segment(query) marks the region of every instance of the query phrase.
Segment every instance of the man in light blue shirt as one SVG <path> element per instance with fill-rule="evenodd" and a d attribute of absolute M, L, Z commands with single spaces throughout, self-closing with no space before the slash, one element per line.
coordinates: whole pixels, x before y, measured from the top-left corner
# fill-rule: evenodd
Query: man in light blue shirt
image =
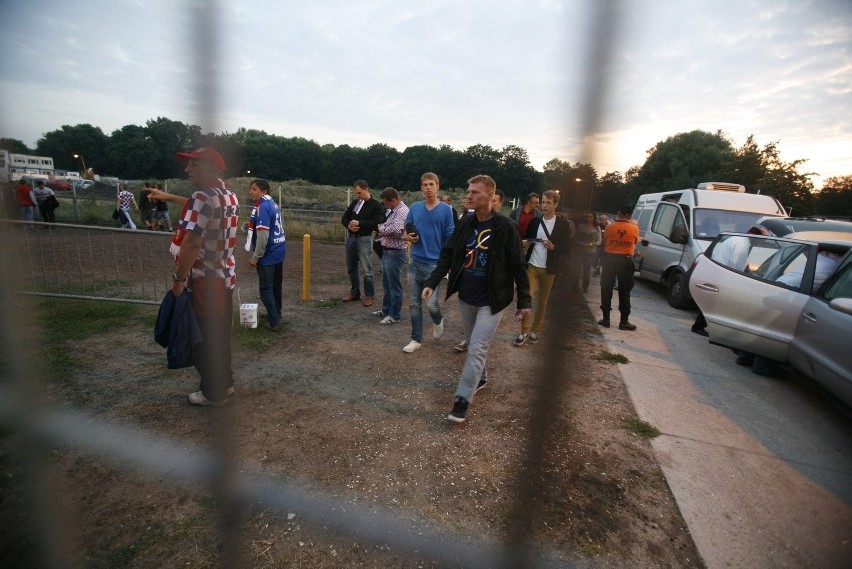
<path fill-rule="evenodd" d="M 440 183 L 437 174 L 427 172 L 421 176 L 421 191 L 425 199 L 411 205 L 406 221 L 406 240 L 412 244 L 407 275 L 410 296 L 411 340 L 402 350 L 407 353 L 411 353 L 421 348 L 423 336 L 422 293 L 426 280 L 436 267 L 443 246 L 452 234 L 455 226 L 454 212 L 451 207 L 438 198 Z M 444 328 L 443 318 L 439 303 L 439 294 L 433 294 L 425 304 L 433 323 L 433 338 L 440 338 Z"/>

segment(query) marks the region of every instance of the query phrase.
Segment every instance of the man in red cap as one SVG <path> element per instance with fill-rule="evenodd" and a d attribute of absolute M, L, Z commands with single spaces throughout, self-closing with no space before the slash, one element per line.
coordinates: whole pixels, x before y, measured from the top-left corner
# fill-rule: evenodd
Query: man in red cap
<path fill-rule="evenodd" d="M 236 281 L 234 252 L 239 224 L 239 202 L 237 196 L 228 190 L 222 178 L 226 166 L 220 154 L 213 149 L 202 147 L 192 152 L 175 154 L 178 160 L 187 164 L 185 171 L 196 190 L 188 198 L 152 189 L 148 199 L 176 202 L 183 206 L 178 225 L 170 249 L 176 260 L 176 268 L 173 277 L 172 294 L 178 298 L 186 289 L 192 296 L 192 305 L 203 336 L 202 349 L 194 354 L 195 366 L 201 376 L 200 390 L 189 394 L 189 401 L 195 405 L 222 406 L 234 392 L 231 365 L 231 346 L 232 294 Z"/>

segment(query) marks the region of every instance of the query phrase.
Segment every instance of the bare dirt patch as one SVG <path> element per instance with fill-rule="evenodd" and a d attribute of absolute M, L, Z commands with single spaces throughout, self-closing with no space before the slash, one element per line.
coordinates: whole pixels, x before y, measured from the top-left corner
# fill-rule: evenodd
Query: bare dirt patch
<path fill-rule="evenodd" d="M 647 441 L 624 426 L 636 416 L 616 366 L 593 358 L 605 349 L 586 305 L 558 286 L 554 294 L 566 304 L 559 321 L 551 316 L 546 333 L 553 341 L 517 348 L 511 344 L 519 325 L 507 313 L 488 355 L 489 386 L 476 396 L 466 423 L 455 427 L 445 420 L 465 357 L 451 350 L 462 334 L 454 297 L 443 304 L 446 326 L 443 338 L 433 341 L 428 317 L 423 348 L 411 355 L 401 352 L 411 333 L 406 309 L 401 323 L 383 327 L 361 303 L 336 303 L 348 290 L 341 244 L 313 244 L 312 301 L 301 301 L 301 242 L 290 242 L 286 264 L 284 331 L 238 330 L 234 336 L 234 369 L 237 393 L 230 402 L 237 420 L 232 436 L 242 469 L 309 485 L 343 502 L 388 507 L 430 526 L 499 541 L 507 535 L 517 484 L 515 477 L 527 450 L 537 393 L 532 392 L 547 353 L 557 349 L 563 373 L 548 380 L 559 409 L 548 418 L 549 434 L 528 529 L 531 539 L 567 560 L 584 559 L 593 567 L 700 567 L 702 563 Z M 55 496 L 54 514 L 77 561 L 68 564 L 90 567 L 216 566 L 222 559 L 216 540 L 216 506 L 205 492 L 176 488 L 167 480 L 152 480 L 71 448 L 55 448 L 50 459 Z M 69 379 L 49 385 L 44 403 L 76 407 L 101 418 L 158 432 L 201 446 L 212 444 L 210 425 L 216 413 L 190 405 L 185 394 L 198 388 L 194 369 L 167 371 L 164 351 L 152 341 L 152 309 L 145 309 L 121 330 L 74 343 L 78 365 Z M 249 567 L 428 567 L 434 564 L 305 525 L 299 515 L 283 517 L 258 511 L 245 513 L 241 531 Z M 3 437 L 2 550 L 12 566 L 27 566 L 36 549 L 26 528 L 33 501 L 21 469 L 27 462 L 18 451 L 18 436 Z M 244 302 L 257 298 L 255 276 L 245 263 L 238 272 Z"/>

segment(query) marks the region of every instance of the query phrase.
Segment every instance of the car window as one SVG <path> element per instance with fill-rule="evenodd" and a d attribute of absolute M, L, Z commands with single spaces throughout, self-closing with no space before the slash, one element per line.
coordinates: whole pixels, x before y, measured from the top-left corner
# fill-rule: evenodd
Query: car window
<path fill-rule="evenodd" d="M 808 267 L 809 256 L 814 255 L 816 249 L 815 245 L 762 237 L 751 237 L 743 235 L 723 235 L 710 252 L 711 259 L 736 271 L 780 287 L 785 287 L 797 290 L 801 287 L 803 278 Z"/>
<path fill-rule="evenodd" d="M 686 230 L 686 224 L 680 209 L 677 205 L 662 203 L 657 208 L 652 225 L 652 232 L 659 234 L 670 240 L 674 234 L 677 227 L 678 233 L 683 234 Z"/>
<path fill-rule="evenodd" d="M 749 263 L 749 256 L 752 244 L 748 237 L 737 235 L 723 235 L 715 245 L 710 255 L 713 260 L 722 265 L 735 269 L 740 272 L 746 272 L 750 270 Z M 761 261 L 753 267 L 756 268 L 767 258 L 774 252 L 774 248 L 766 254 Z"/>
<path fill-rule="evenodd" d="M 846 260 L 833 276 L 827 283 L 821 296 L 828 301 L 838 298 L 852 298 L 852 256 L 848 256 Z"/>
<path fill-rule="evenodd" d="M 642 209 L 639 215 L 638 220 L 638 225 L 641 233 L 644 233 L 646 231 L 651 215 L 653 212 L 653 208 L 647 208 Z"/>
<path fill-rule="evenodd" d="M 728 232 L 733 233 L 746 233 L 763 214 L 736 211 L 701 208 L 696 208 L 693 212 L 695 230 L 694 237 L 701 239 L 714 239 L 720 233 Z"/>
<path fill-rule="evenodd" d="M 787 242 L 775 242 L 779 248 L 759 266 L 752 274 L 756 277 L 765 281 L 795 289 L 800 287 L 811 248 L 804 244 Z M 762 246 L 759 253 L 763 254 Z"/>

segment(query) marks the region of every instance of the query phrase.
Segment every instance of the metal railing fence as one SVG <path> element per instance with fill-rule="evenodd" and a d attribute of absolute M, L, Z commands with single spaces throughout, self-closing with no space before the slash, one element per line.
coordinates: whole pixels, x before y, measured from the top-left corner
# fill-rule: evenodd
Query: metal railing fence
<path fill-rule="evenodd" d="M 58 223 L 26 222 L 3 220 L 0 224 L 9 260 L 5 273 L 8 284 L 15 292 L 32 295 L 159 305 L 164 293 L 171 285 L 167 278 L 174 266 L 174 261 L 168 253 L 168 244 L 172 234 L 155 232 Z"/>

